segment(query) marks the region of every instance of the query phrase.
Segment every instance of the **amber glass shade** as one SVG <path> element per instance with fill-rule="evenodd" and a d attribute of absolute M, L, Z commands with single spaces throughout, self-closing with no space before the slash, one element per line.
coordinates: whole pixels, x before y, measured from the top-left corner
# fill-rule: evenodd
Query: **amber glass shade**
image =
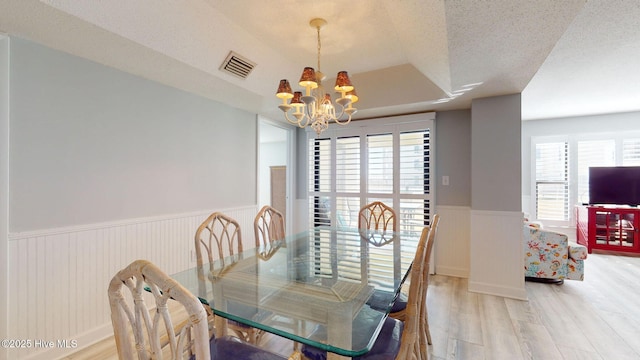
<path fill-rule="evenodd" d="M 291 101 L 291 104 L 298 103 L 304 103 L 301 100 L 302 93 L 298 91 L 296 91 L 295 93 L 294 91 L 293 97 Z"/>
<path fill-rule="evenodd" d="M 349 78 L 347 71 L 339 71 L 336 78 L 335 89 L 337 91 L 343 91 L 345 92 L 352 91 L 354 87 L 353 86 L 350 79 Z"/>
<path fill-rule="evenodd" d="M 299 81 L 299 85 L 305 87 L 310 87 L 313 89 L 317 88 L 316 75 L 315 71 L 313 68 L 309 67 L 305 67 Z"/>
<path fill-rule="evenodd" d="M 289 99 L 293 97 L 293 94 L 289 83 L 287 79 L 282 79 L 279 84 L 276 95 L 278 98 L 285 99 Z"/>

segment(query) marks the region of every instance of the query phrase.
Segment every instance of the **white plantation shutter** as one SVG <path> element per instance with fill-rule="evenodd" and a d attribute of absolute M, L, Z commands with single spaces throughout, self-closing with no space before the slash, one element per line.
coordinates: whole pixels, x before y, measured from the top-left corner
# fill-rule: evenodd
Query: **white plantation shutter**
<path fill-rule="evenodd" d="M 400 192 L 404 194 L 423 194 L 429 190 L 429 173 L 424 171 L 428 166 L 430 152 L 429 143 L 429 135 L 428 131 L 419 131 L 419 132 L 400 133 Z"/>
<path fill-rule="evenodd" d="M 430 188 L 431 170 L 431 137 L 430 128 L 434 126 L 432 120 L 421 120 L 394 126 L 377 126 L 354 128 L 345 127 L 323 133 L 324 139 L 309 139 L 309 202 L 310 226 L 331 225 L 336 226 L 357 227 L 359 208 L 372 201 L 381 201 L 393 208 L 398 216 L 399 229 L 419 231 L 421 227 L 428 225 L 434 196 Z"/>
<path fill-rule="evenodd" d="M 634 139 L 623 139 L 623 157 L 622 166 L 640 166 L 640 138 Z"/>
<path fill-rule="evenodd" d="M 360 137 L 347 137 L 345 138 L 337 138 L 336 143 L 336 191 L 340 193 L 351 193 L 358 194 L 360 191 Z"/>
<path fill-rule="evenodd" d="M 573 225 L 574 218 L 573 205 L 589 204 L 589 167 L 600 166 L 640 166 L 640 134 L 636 132 L 619 132 L 608 134 L 600 134 L 596 136 L 592 134 L 542 137 L 536 138 L 532 141 L 532 148 L 535 152 L 535 172 L 532 176 L 535 183 L 535 210 L 538 219 L 545 220 L 552 220 L 551 225 Z"/>
<path fill-rule="evenodd" d="M 569 219 L 569 192 L 568 173 L 569 169 L 568 148 L 568 143 L 564 141 L 562 142 L 542 143 L 536 144 L 535 150 L 536 156 L 535 182 L 536 188 L 536 210 L 537 218 L 543 220 L 554 220 L 565 221 Z"/>
<path fill-rule="evenodd" d="M 308 139 L 309 179 L 308 183 L 310 227 L 328 226 L 357 228 L 358 214 L 361 207 L 372 201 L 381 201 L 396 210 L 399 231 L 420 231 L 430 220 L 434 198 L 430 184 L 432 169 L 431 153 L 433 120 L 416 120 L 396 125 L 390 125 L 385 122 L 370 122 L 377 125 L 358 127 L 339 127 L 333 131 L 325 131 L 320 139 Z M 329 239 L 319 234 L 311 245 L 318 260 L 311 271 L 316 277 L 332 277 L 338 267 L 343 275 L 353 280 L 360 280 L 362 272 L 356 259 L 342 259 L 333 263 L 329 262 Z M 369 281 L 374 282 L 382 268 L 393 266 L 393 262 L 389 255 L 379 254 L 373 245 L 369 250 L 369 259 L 367 271 Z M 413 259 L 404 259 L 408 264 Z"/>
<path fill-rule="evenodd" d="M 340 137 L 336 139 L 336 192 L 335 196 L 336 200 L 336 225 L 347 227 L 357 227 L 357 219 L 360 206 L 361 166 L 361 141 L 359 136 L 352 136 L 348 137 Z"/>
<path fill-rule="evenodd" d="M 308 161 L 309 167 L 309 189 L 311 194 L 309 202 L 312 227 L 330 224 L 330 199 L 326 196 L 321 195 L 331 192 L 331 181 L 332 177 L 331 170 L 331 139 L 309 139 L 309 157 Z"/>
<path fill-rule="evenodd" d="M 615 157 L 616 149 L 615 141 L 612 139 L 607 139 L 603 140 L 598 140 L 580 141 L 577 143 L 578 151 L 578 189 L 578 203 L 589 203 L 589 167 L 600 166 L 614 166 L 616 163 Z"/>
<path fill-rule="evenodd" d="M 394 170 L 393 147 L 393 136 L 390 134 L 367 135 L 367 151 L 368 157 L 367 176 L 367 189 L 369 193 L 381 193 L 390 194 L 393 192 Z"/>

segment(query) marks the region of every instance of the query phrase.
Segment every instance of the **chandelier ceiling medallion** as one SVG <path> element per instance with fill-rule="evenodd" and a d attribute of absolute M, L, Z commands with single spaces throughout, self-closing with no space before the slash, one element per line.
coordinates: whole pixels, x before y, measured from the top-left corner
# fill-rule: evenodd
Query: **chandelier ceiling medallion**
<path fill-rule="evenodd" d="M 305 89 L 305 96 L 299 91 L 292 93 L 291 87 L 287 79 L 280 80 L 276 96 L 282 100 L 282 104 L 278 106 L 284 113 L 285 118 L 290 122 L 302 128 L 309 126 L 319 135 L 328 128 L 329 122 L 333 121 L 341 125 L 346 125 L 351 121 L 351 117 L 358 110 L 351 105 L 359 100 L 346 70 L 338 72 L 334 89 L 340 94 L 340 98 L 335 101 L 336 105 L 332 104 L 331 95 L 325 92 L 322 82 L 326 76 L 320 71 L 320 53 L 321 49 L 320 30 L 327 23 L 325 19 L 315 18 L 310 21 L 309 25 L 317 29 L 317 72 L 311 67 L 305 67 L 298 84 Z M 340 109 L 336 116 L 336 107 Z M 289 113 L 293 107 L 293 113 Z"/>

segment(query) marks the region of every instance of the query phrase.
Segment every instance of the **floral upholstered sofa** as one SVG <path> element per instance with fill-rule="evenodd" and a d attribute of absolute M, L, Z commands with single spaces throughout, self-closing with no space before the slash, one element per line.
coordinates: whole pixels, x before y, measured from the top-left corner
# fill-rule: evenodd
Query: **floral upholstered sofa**
<path fill-rule="evenodd" d="M 567 235 L 543 229 L 539 224 L 535 224 L 525 223 L 523 231 L 524 233 L 524 261 L 525 277 L 529 280 L 543 280 L 553 281 L 561 283 L 566 279 L 575 280 L 583 280 L 584 276 L 584 261 L 587 257 L 587 247 L 573 243 L 569 243 Z"/>

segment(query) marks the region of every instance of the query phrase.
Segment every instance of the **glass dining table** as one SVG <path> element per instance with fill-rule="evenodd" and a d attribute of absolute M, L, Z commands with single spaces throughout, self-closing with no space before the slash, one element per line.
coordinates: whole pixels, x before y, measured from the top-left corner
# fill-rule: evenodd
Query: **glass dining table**
<path fill-rule="evenodd" d="M 409 271 L 421 233 L 417 231 L 385 232 L 321 226 L 277 241 L 266 247 L 256 248 L 172 275 L 180 283 L 209 305 L 217 317 L 232 320 L 297 342 L 327 350 L 329 359 L 341 359 L 361 356 L 371 349 Z M 217 336 L 226 334 L 226 320 L 215 324 Z"/>

